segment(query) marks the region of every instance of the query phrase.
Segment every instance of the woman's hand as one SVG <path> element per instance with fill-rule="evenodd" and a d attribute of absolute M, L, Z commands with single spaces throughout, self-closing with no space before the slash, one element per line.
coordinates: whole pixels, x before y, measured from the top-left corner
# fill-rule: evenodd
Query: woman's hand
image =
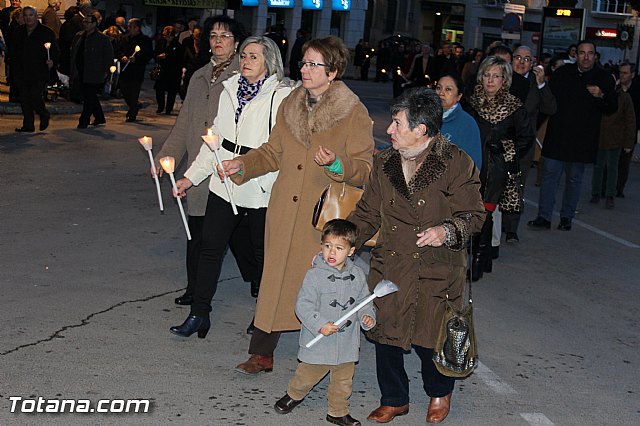
<path fill-rule="evenodd" d="M 155 174 L 159 177 L 161 177 L 163 173 L 163 170 L 161 166 L 157 165 L 153 167 L 150 167 L 150 175 L 152 179 L 154 176 L 154 168 L 155 170 Z"/>
<path fill-rule="evenodd" d="M 225 176 L 230 176 L 236 173 L 241 172 L 243 167 L 243 163 L 239 160 L 225 160 L 221 162 L 222 168 L 218 167 L 217 171 L 221 181 L 224 181 Z"/>
<path fill-rule="evenodd" d="M 314 155 L 314 161 L 320 166 L 330 166 L 336 159 L 336 154 L 329 149 L 319 145 L 318 149 Z"/>
<path fill-rule="evenodd" d="M 417 234 L 418 239 L 416 243 L 418 247 L 430 246 L 433 247 L 440 247 L 444 242 L 446 238 L 446 232 L 444 226 L 438 226 L 429 228 L 424 231 Z"/>
<path fill-rule="evenodd" d="M 188 178 L 185 177 L 180 179 L 176 182 L 176 188 L 173 192 L 173 196 L 176 198 L 182 198 L 186 196 L 186 190 L 187 190 L 194 185 L 193 184 Z"/>

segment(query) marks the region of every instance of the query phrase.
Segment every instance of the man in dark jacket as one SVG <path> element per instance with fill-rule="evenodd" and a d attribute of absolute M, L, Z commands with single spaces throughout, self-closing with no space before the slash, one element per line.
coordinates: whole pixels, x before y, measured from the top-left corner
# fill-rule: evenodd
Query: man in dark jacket
<path fill-rule="evenodd" d="M 557 113 L 550 117 L 542 150 L 544 160 L 542 182 L 539 195 L 538 217 L 527 224 L 531 229 L 549 229 L 557 190 L 563 171 L 566 176 L 566 180 L 558 229 L 567 231 L 571 229 L 581 190 L 585 164 L 595 162 L 598 148 L 601 121 L 602 115 L 616 112 L 618 104 L 614 81 L 609 73 L 595 66 L 596 56 L 596 46 L 591 42 L 583 41 L 578 44 L 578 59 L 576 64 L 568 64 L 556 70 L 550 83 L 557 102 Z"/>
<path fill-rule="evenodd" d="M 62 2 L 61 0 L 48 0 L 48 6 L 42 14 L 41 19 L 42 24 L 48 27 L 53 30 L 57 40 L 58 39 L 62 23 L 60 19 L 57 14 L 60 9 Z"/>
<path fill-rule="evenodd" d="M 623 91 L 630 94 L 633 102 L 636 118 L 636 130 L 640 133 L 640 82 L 635 78 L 636 70 L 636 65 L 629 63 L 622 63 L 619 68 L 620 85 Z M 633 148 L 625 148 L 621 153 L 618 166 L 618 178 L 616 188 L 616 197 L 624 198 L 624 189 L 628 179 L 631 160 L 633 155 Z"/>
<path fill-rule="evenodd" d="M 39 24 L 37 17 L 37 11 L 34 7 L 28 6 L 23 9 L 25 23 L 16 30 L 13 42 L 15 48 L 12 55 L 13 70 L 15 70 L 14 81 L 18 84 L 23 115 L 23 126 L 16 129 L 16 132 L 35 132 L 34 118 L 34 111 L 40 116 L 40 131 L 45 130 L 49 124 L 50 115 L 44 104 L 43 93 L 49 80 L 50 72 L 58 58 L 58 51 L 53 31 L 44 25 Z M 49 43 L 49 50 L 44 46 Z"/>
<path fill-rule="evenodd" d="M 537 116 L 541 113 L 548 115 L 554 115 L 557 109 L 555 97 L 545 79 L 544 71 L 542 66 L 532 67 L 533 63 L 533 57 L 531 49 L 527 46 L 519 46 L 514 52 L 511 63 L 514 77 L 517 75 L 522 76 L 528 84 L 528 92 L 526 97 L 523 101 L 526 109 L 529 115 L 531 125 L 536 131 Z M 506 233 L 506 242 L 511 243 L 518 242 L 519 238 L 517 232 L 520 220 L 521 214 L 507 213 L 503 212 L 502 227 Z M 529 149 L 528 153 L 520 153 L 519 168 L 522 175 L 522 182 L 526 183 L 527 175 L 533 161 L 534 149 Z"/>
<path fill-rule="evenodd" d="M 106 78 L 109 68 L 112 63 L 113 51 L 109 38 L 96 29 L 101 17 L 99 12 L 95 11 L 84 17 L 83 21 L 84 31 L 77 34 L 74 40 L 71 54 L 72 78 L 78 80 L 83 98 L 83 110 L 79 119 L 78 129 L 86 129 L 93 114 L 95 120 L 90 124 L 95 125 L 105 124 L 106 120 L 97 96 L 98 92 L 102 87 Z"/>
<path fill-rule="evenodd" d="M 300 68 L 298 62 L 302 60 L 302 48 L 304 44 L 307 40 L 305 31 L 302 28 L 297 30 L 296 36 L 297 36 L 291 51 L 290 58 L 289 66 L 290 72 L 289 77 L 293 80 L 301 80 L 302 78 Z"/>
<path fill-rule="evenodd" d="M 11 0 L 10 6 L 3 8 L 0 12 L 0 30 L 6 38 L 8 30 L 11 17 L 11 13 L 15 10 L 21 7 L 21 0 Z"/>
<path fill-rule="evenodd" d="M 135 122 L 137 117 L 138 109 L 138 102 L 141 86 L 144 79 L 146 65 L 153 56 L 153 52 L 151 40 L 141 33 L 141 21 L 137 18 L 131 18 L 128 24 L 128 32 L 122 42 L 118 56 L 120 60 L 124 65 L 120 75 L 119 83 L 124 98 L 129 108 L 126 118 L 126 122 Z"/>

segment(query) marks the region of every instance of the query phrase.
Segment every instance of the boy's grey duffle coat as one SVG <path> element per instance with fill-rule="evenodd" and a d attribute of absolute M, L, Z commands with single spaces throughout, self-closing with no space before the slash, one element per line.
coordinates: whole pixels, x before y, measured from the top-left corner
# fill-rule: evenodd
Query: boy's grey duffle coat
<path fill-rule="evenodd" d="M 318 335 L 320 329 L 327 323 L 336 321 L 370 294 L 367 286 L 366 277 L 362 269 L 348 258 L 342 271 L 328 265 L 320 253 L 315 259 L 312 267 L 306 274 L 295 305 L 295 312 L 302 324 L 299 341 L 300 346 L 298 357 L 300 361 L 310 364 L 336 365 L 345 363 L 358 361 L 360 344 L 360 325 L 366 330 L 370 329 L 360 322 L 364 315 L 368 315 L 375 319 L 375 313 L 372 302 L 368 304 L 350 318 L 351 324 L 339 332 L 324 337 L 309 349 L 304 346 Z"/>

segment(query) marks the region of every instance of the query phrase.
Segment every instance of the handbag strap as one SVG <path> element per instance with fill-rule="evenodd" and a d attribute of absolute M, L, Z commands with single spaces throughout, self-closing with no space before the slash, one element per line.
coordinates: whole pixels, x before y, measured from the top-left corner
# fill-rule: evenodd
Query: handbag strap
<path fill-rule="evenodd" d="M 273 102 L 276 94 L 276 90 L 274 90 L 272 94 L 271 102 L 270 106 L 269 121 L 269 125 L 268 132 L 270 136 L 272 129 L 272 120 L 273 106 Z"/>
<path fill-rule="evenodd" d="M 471 280 L 472 274 L 472 263 L 473 257 L 472 253 L 473 247 L 473 235 L 472 232 L 469 239 L 469 243 L 471 254 L 467 256 L 467 268 L 465 282 L 468 287 L 468 301 L 469 305 L 472 305 L 472 278 Z M 467 214 L 466 217 L 468 223 L 470 222 L 471 216 L 470 214 Z M 447 290 L 446 297 L 448 303 L 449 300 L 449 295 Z M 464 287 L 463 289 L 463 297 L 464 295 Z"/>

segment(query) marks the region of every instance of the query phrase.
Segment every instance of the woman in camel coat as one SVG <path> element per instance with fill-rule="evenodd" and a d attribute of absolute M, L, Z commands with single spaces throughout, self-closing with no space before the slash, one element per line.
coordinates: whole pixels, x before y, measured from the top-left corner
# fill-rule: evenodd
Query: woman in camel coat
<path fill-rule="evenodd" d="M 361 186 L 366 183 L 371 169 L 373 148 L 372 123 L 367 110 L 356 95 L 343 83 L 334 79 L 343 75 L 348 59 L 348 52 L 342 41 L 335 36 L 313 41 L 304 44 L 301 66 L 303 85 L 294 90 L 282 103 L 279 109 L 275 126 L 268 142 L 235 160 L 222 162 L 224 169 L 238 185 L 271 171 L 280 171 L 273 187 L 266 220 L 264 268 L 256 311 L 254 331 L 249 349 L 251 356 L 248 361 L 237 366 L 237 371 L 248 374 L 272 370 L 274 351 L 281 331 L 299 330 L 300 326 L 294 311 L 296 297 L 313 258 L 317 254 L 321 235 L 311 224 L 314 207 L 327 184 L 344 182 L 353 186 Z"/>

